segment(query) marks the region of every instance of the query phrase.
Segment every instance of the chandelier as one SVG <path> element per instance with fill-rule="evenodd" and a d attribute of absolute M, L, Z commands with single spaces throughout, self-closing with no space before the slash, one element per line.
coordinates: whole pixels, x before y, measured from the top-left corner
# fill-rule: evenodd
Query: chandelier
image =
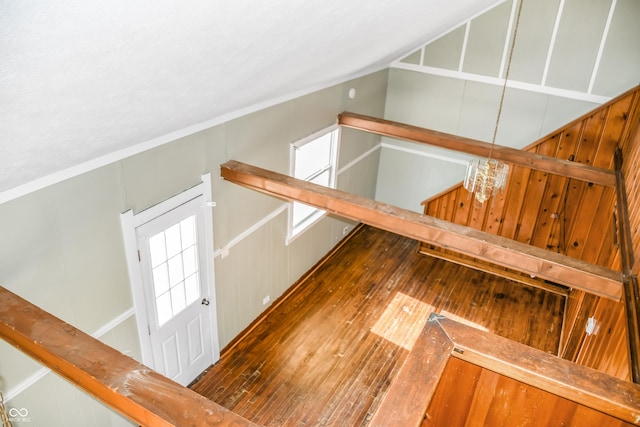
<path fill-rule="evenodd" d="M 512 40 L 510 48 L 506 71 L 493 136 L 488 157 L 485 159 L 476 158 L 469 161 L 463 186 L 469 193 L 474 195 L 475 199 L 482 204 L 492 196 L 502 192 L 505 188 L 509 170 L 509 166 L 504 162 L 492 158 L 493 151 L 501 115 L 511 64 L 520 17 L 524 0 L 520 1 Z"/>
<path fill-rule="evenodd" d="M 509 169 L 507 164 L 498 160 L 489 158 L 483 159 L 476 158 L 469 161 L 464 182 L 464 188 L 474 195 L 475 199 L 483 203 L 492 196 L 502 191 L 505 187 Z"/>

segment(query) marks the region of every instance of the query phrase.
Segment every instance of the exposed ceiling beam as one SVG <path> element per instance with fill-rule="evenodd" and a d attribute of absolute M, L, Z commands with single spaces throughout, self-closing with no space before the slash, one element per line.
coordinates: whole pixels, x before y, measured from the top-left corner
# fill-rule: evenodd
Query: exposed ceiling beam
<path fill-rule="evenodd" d="M 342 191 L 299 180 L 286 175 L 230 160 L 221 166 L 221 175 L 226 180 L 270 195 L 311 205 L 337 215 L 359 221 L 382 229 L 516 270 L 560 284 L 618 301 L 622 295 L 621 273 L 563 255 L 467 227 L 444 221 Z"/>
<path fill-rule="evenodd" d="M 612 171 L 566 160 L 559 159 L 504 146 L 495 145 L 485 142 L 406 124 L 349 112 L 344 112 L 338 115 L 338 124 L 347 127 L 399 139 L 431 145 L 482 157 L 488 157 L 491 150 L 491 157 L 503 161 L 537 170 L 606 186 L 615 186 L 615 175 Z"/>

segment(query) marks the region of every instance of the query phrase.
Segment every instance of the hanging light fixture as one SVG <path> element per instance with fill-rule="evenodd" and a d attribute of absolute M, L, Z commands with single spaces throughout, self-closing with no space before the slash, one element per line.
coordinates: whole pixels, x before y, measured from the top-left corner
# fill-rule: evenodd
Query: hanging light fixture
<path fill-rule="evenodd" d="M 489 158 L 483 159 L 476 158 L 469 161 L 464 183 L 464 188 L 474 195 L 475 199 L 483 203 L 492 196 L 502 191 L 505 187 L 509 169 L 508 165 L 504 162 Z"/>
<path fill-rule="evenodd" d="M 490 150 L 487 159 L 482 159 L 476 158 L 469 161 L 464 182 L 464 188 L 472 194 L 478 202 L 483 203 L 492 196 L 504 190 L 509 172 L 509 167 L 506 163 L 492 158 L 493 150 L 500 121 L 504 98 L 506 90 L 511 64 L 520 17 L 524 0 L 520 1 L 512 40 L 509 53 L 503 86 Z"/>

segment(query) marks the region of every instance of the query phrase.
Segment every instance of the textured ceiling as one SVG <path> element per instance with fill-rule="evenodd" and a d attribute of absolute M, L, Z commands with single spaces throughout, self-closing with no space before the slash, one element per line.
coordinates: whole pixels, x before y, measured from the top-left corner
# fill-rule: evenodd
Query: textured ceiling
<path fill-rule="evenodd" d="M 75 166 L 169 135 L 254 106 L 326 86 L 384 68 L 390 62 L 500 1 L 494 0 L 313 0 L 227 1 L 113 0 L 20 1 L 0 0 L 0 193 Z"/>

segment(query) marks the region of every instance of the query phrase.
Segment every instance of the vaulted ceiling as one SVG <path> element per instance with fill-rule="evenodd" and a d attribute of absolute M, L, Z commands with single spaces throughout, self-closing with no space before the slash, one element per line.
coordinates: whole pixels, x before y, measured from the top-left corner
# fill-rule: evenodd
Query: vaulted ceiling
<path fill-rule="evenodd" d="M 42 0 L 25 2 L 0 2 L 0 151 L 0 193 L 97 158 L 117 158 L 171 140 L 261 107 L 380 69 L 498 2 L 494 0 L 392 0 L 381 2 L 327 0 L 250 2 L 117 1 L 113 2 L 81 1 L 50 2 Z"/>

